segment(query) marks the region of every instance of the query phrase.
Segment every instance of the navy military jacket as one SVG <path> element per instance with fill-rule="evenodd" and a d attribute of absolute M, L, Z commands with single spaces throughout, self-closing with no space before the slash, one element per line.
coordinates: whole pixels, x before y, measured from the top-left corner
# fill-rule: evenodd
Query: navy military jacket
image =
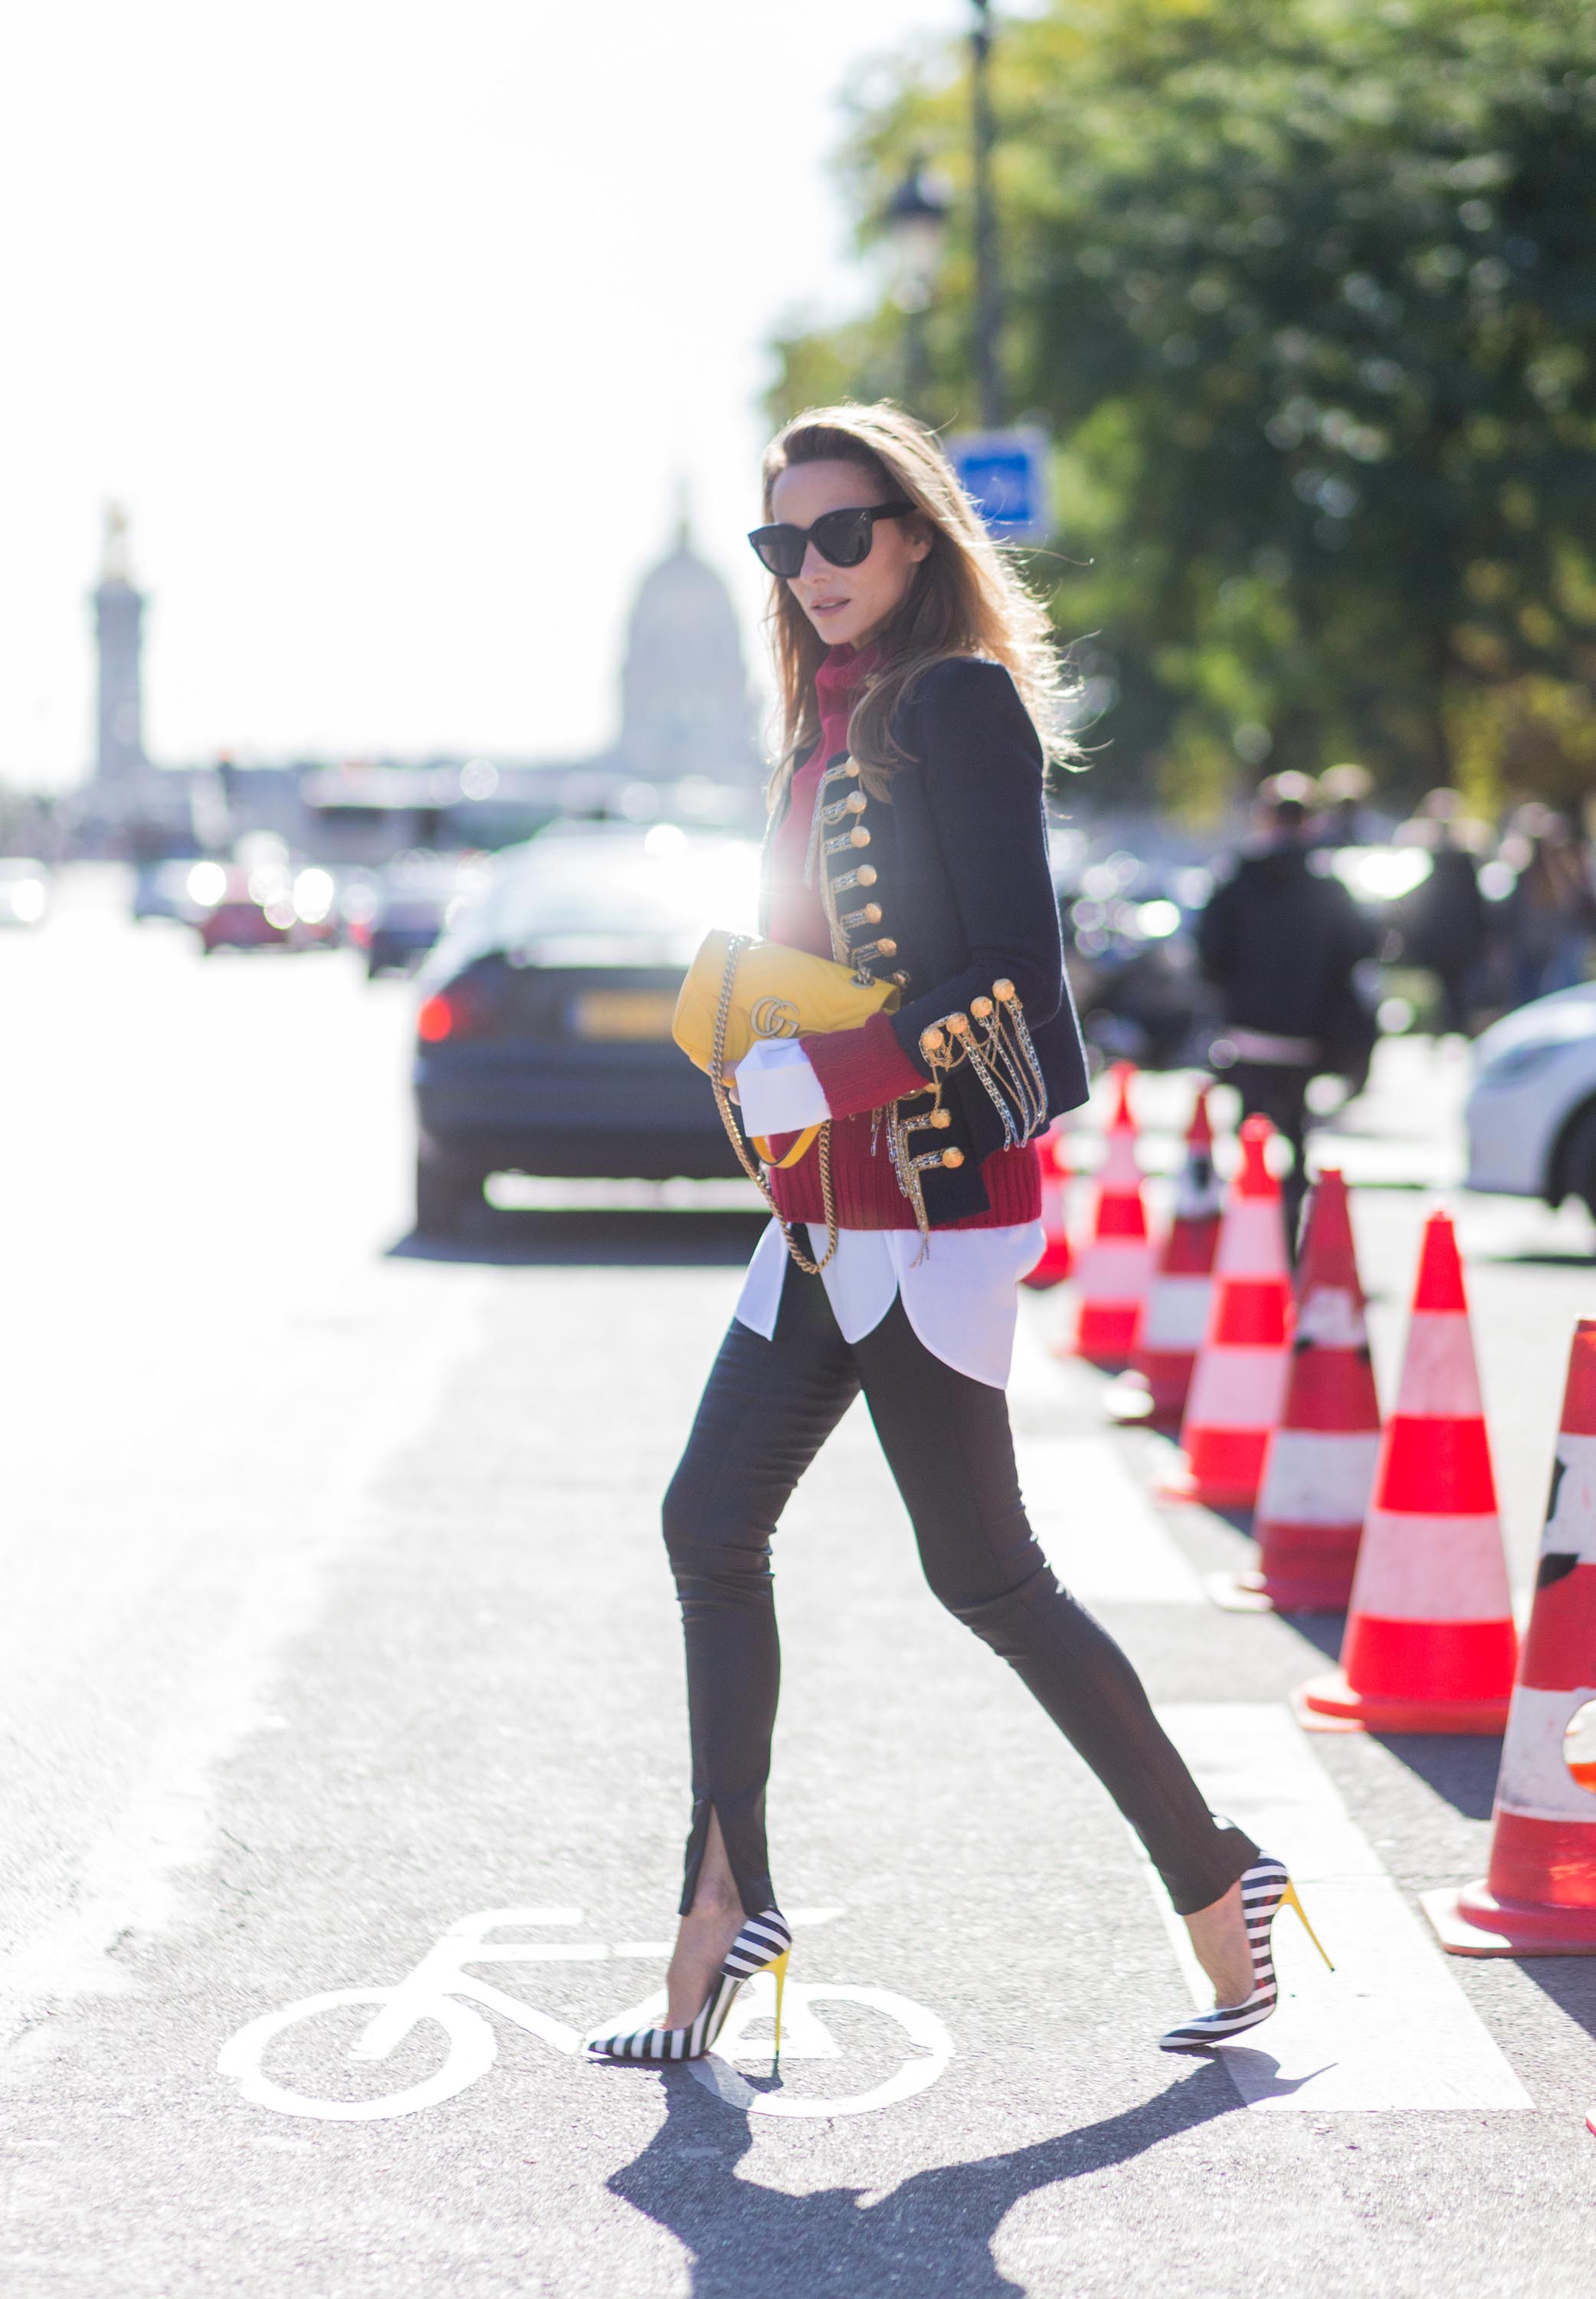
<path fill-rule="evenodd" d="M 824 811 L 818 865 L 825 872 L 828 909 L 846 935 L 848 959 L 876 978 L 896 980 L 902 1000 L 891 1024 L 908 1058 L 930 1078 L 919 1045 L 922 1031 L 992 994 L 996 981 L 1013 983 L 1046 1088 L 1049 1118 L 1083 1104 L 1089 1090 L 1085 1055 L 1063 966 L 1058 909 L 1048 867 L 1041 744 L 1006 668 L 986 660 L 959 659 L 939 663 L 915 684 L 894 721 L 894 737 L 909 761 L 885 776 L 840 759 L 830 762 L 820 794 Z M 963 1151 L 963 1163 L 923 1174 L 926 1212 L 933 1226 L 988 1210 L 980 1162 L 1005 1143 L 998 1111 L 966 1063 L 947 1078 L 944 1097 L 953 1120 L 938 1144 Z"/>

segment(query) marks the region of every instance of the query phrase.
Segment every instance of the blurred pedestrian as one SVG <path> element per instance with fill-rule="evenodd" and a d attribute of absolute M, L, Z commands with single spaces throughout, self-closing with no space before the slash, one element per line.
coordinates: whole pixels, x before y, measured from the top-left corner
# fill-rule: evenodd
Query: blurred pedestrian
<path fill-rule="evenodd" d="M 1514 1003 L 1518 1006 L 1583 981 L 1592 931 L 1596 929 L 1596 910 L 1586 859 L 1565 818 L 1542 804 L 1531 803 L 1516 815 L 1502 852 L 1519 863 L 1518 875 L 1508 904 L 1506 925 L 1512 956 Z"/>
<path fill-rule="evenodd" d="M 1171 2049 L 1251 2028 L 1274 2005 L 1267 1925 L 1289 1888 L 1284 1870 L 1236 1826 L 1211 1814 L 1121 1650 L 1057 1582 L 1025 1519 L 1005 1396 L 1020 1278 L 1040 1252 L 1038 1133 L 1087 1091 L 1083 1053 L 1065 984 L 1044 819 L 1044 740 L 1057 677 L 1044 611 L 996 552 L 933 436 L 891 406 L 828 409 L 791 421 L 766 452 L 764 525 L 749 539 L 775 581 L 771 611 L 785 737 L 766 845 L 761 982 L 790 979 L 790 1037 L 757 1043 L 736 1067 L 736 1087 L 776 1218 L 758 1247 L 664 1510 L 686 1639 L 694 1799 L 665 2024 L 606 2038 L 591 2048 L 620 2062 L 695 2059 L 712 2047 L 743 1979 L 762 1968 L 784 1976 L 788 1933 L 771 1881 L 765 1807 L 779 1680 L 770 1538 L 797 1481 L 861 1390 L 910 1516 L 927 1577 L 939 1599 L 1008 1663 L 1140 1832 L 1224 2006 L 1170 2033 Z M 895 984 L 903 1001 L 854 1028 L 804 1031 L 801 952 L 839 977 Z M 879 1689 L 861 1685 L 857 1767 L 871 1768 Z"/>
<path fill-rule="evenodd" d="M 1425 795 L 1405 829 L 1411 842 L 1429 855 L 1430 869 L 1421 883 L 1396 906 L 1394 920 L 1404 961 L 1434 973 L 1441 993 L 1441 1032 L 1468 1036 L 1489 932 L 1489 920 L 1459 793 L 1442 787 Z"/>
<path fill-rule="evenodd" d="M 1288 1234 L 1294 1241 L 1305 1184 L 1307 1089 L 1316 1074 L 1333 1072 L 1361 1083 L 1373 1042 L 1373 1023 L 1359 998 L 1353 969 L 1372 950 L 1374 936 L 1346 889 L 1335 876 L 1311 867 L 1313 786 L 1304 776 L 1286 772 L 1265 782 L 1257 793 L 1252 837 L 1203 910 L 1196 933 L 1200 963 L 1220 996 L 1224 1031 L 1214 1055 L 1228 1057 L 1220 1074 L 1241 1095 L 1245 1115 L 1265 1115 L 1291 1148 L 1294 1166 L 1284 1184 Z"/>
<path fill-rule="evenodd" d="M 1312 793 L 1312 819 L 1310 843 L 1336 850 L 1378 843 L 1380 831 L 1368 812 L 1374 782 L 1368 769 L 1357 763 L 1348 762 L 1328 767 L 1319 776 Z"/>

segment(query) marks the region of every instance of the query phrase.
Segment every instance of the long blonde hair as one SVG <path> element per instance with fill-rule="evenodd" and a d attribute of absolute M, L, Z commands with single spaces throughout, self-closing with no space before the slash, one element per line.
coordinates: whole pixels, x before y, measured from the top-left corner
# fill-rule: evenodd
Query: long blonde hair
<path fill-rule="evenodd" d="M 849 750 L 864 765 L 889 771 L 908 762 L 890 732 L 893 715 L 913 685 L 939 661 L 961 657 L 987 657 L 1008 668 L 1053 766 L 1073 765 L 1079 755 L 1061 726 L 1063 676 L 1046 610 L 996 548 L 935 436 L 889 401 L 809 410 L 789 421 L 768 446 L 762 463 L 765 516 L 770 520 L 774 484 L 792 466 L 827 460 L 854 462 L 890 496 L 912 502 L 932 544 L 882 636 L 883 663 L 854 707 L 848 730 Z M 783 579 L 773 580 L 768 616 L 779 692 L 780 745 L 768 794 L 777 804 L 796 763 L 821 737 L 815 673 L 829 650 Z"/>

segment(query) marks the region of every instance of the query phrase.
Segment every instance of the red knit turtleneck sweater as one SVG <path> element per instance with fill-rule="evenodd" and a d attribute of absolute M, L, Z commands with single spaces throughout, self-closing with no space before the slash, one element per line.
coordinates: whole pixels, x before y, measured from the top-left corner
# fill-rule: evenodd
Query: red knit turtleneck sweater
<path fill-rule="evenodd" d="M 861 1029 L 806 1037 L 802 1042 L 833 1113 L 831 1159 L 834 1205 L 839 1227 L 864 1230 L 914 1228 L 915 1218 L 892 1169 L 883 1128 L 872 1127 L 872 1112 L 924 1087 L 927 1081 L 904 1052 L 886 1016 L 877 1015 Z M 860 691 L 881 660 L 880 648 L 833 648 L 819 667 L 815 680 L 821 722 L 821 740 L 793 776 L 789 809 L 772 845 L 769 861 L 769 935 L 775 942 L 830 959 L 831 937 L 819 888 L 803 882 L 816 787 L 827 762 L 847 752 L 848 719 Z M 1040 1217 L 1040 1166 L 1036 1149 L 1030 1146 L 992 1153 L 980 1168 L 990 1202 L 988 1211 L 947 1225 L 962 1230 L 1006 1226 Z M 813 1147 L 795 1167 L 769 1173 L 773 1195 L 786 1221 L 818 1224 L 824 1222 L 816 1151 Z M 771 1146 L 778 1158 L 791 1146 L 792 1136 L 776 1136 Z"/>

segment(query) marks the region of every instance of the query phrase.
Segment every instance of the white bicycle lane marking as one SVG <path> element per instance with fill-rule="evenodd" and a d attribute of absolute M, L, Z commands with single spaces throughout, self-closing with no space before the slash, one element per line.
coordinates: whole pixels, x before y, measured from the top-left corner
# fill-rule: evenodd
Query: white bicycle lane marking
<path fill-rule="evenodd" d="M 500 1941 L 487 1936 L 503 1928 L 577 1927 L 582 1911 L 566 1907 L 491 1909 L 463 1917 L 447 1930 L 409 1975 L 395 1985 L 343 1988 L 323 1992 L 256 2019 L 228 2039 L 217 2063 L 251 2104 L 281 2113 L 331 2121 L 376 2121 L 422 2112 L 457 2096 L 490 2070 L 498 2052 L 495 2029 L 482 2012 L 493 2012 L 565 2054 L 579 2054 L 584 2039 L 575 2029 L 475 1975 L 481 1964 L 589 1962 L 666 1955 L 670 1944 Z M 732 2063 L 738 2060 L 769 2064 L 775 1986 L 764 1972 L 741 1991 L 715 2053 L 688 2064 L 690 2072 L 723 2104 L 741 2112 L 789 2117 L 827 2118 L 875 2112 L 907 2099 L 936 2081 L 954 2054 L 954 2043 L 942 2021 L 928 2009 L 892 1991 L 868 1986 L 788 1979 L 783 2007 L 781 2059 L 839 2059 L 843 2052 L 815 2007 L 828 2001 L 862 2005 L 897 2023 L 916 2055 L 866 2092 L 827 2099 L 755 2089 Z M 443 2031 L 448 2051 L 437 2072 L 402 2091 L 360 2102 L 318 2099 L 294 2090 L 266 2074 L 264 2056 L 277 2038 L 300 2023 L 351 2005 L 371 2006 L 374 2013 L 348 2053 L 351 2061 L 384 2061 L 420 2025 L 434 2021 Z M 599 2024 L 591 2032 L 609 2033 L 652 2022 L 666 2002 L 662 1989 Z M 798 1912 L 789 1919 L 797 1930 L 827 1922 L 843 1912 L 830 1908 Z"/>

